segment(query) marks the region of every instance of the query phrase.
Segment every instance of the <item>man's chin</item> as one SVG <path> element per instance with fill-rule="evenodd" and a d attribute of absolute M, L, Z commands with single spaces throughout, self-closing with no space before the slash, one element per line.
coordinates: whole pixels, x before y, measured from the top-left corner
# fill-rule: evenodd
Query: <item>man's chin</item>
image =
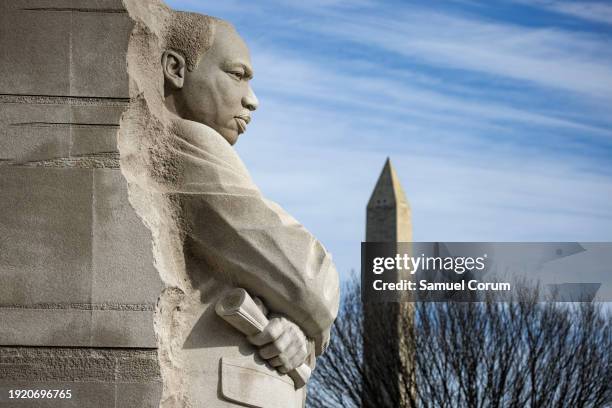
<path fill-rule="evenodd" d="M 240 134 L 236 131 L 223 131 L 225 132 L 221 132 L 221 134 L 224 138 L 230 145 L 234 145 L 237 141 Z"/>

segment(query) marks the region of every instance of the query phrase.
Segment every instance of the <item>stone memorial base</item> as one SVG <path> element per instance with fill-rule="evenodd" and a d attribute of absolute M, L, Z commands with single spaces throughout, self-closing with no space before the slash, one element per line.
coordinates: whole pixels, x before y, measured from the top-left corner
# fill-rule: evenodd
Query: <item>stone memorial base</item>
<path fill-rule="evenodd" d="M 0 5 L 0 192 L 0 408 L 52 407 L 117 408 L 158 407 L 162 389 L 153 324 L 154 307 L 163 285 L 152 263 L 150 234 L 129 205 L 126 182 L 120 171 L 117 138 L 120 118 L 129 101 L 126 54 L 133 23 L 119 0 L 1 0 Z M 40 390 L 64 390 L 63 397 L 41 398 Z M 19 391 L 27 398 L 12 398 Z"/>

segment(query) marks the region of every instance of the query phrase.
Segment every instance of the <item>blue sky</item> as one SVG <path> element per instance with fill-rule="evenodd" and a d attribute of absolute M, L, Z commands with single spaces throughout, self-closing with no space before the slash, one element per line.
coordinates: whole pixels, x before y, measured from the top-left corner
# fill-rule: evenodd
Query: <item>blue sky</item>
<path fill-rule="evenodd" d="M 244 1 L 171 0 L 166 3 L 176 9 L 194 11 L 223 18 L 233 23 L 250 47 L 255 71 L 253 87 L 261 103 L 246 134 L 242 135 L 236 148 L 265 195 L 283 206 L 317 236 L 333 254 L 340 272 L 345 275 L 352 269 L 359 270 L 360 242 L 364 238 L 365 206 L 387 155 L 392 159 L 412 207 L 415 241 L 612 241 L 612 2 L 526 0 L 482 1 L 278 0 Z"/>

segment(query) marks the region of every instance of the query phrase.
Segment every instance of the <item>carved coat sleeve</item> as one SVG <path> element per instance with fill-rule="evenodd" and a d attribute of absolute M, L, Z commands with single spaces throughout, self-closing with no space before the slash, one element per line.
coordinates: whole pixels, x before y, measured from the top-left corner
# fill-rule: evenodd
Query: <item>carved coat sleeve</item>
<path fill-rule="evenodd" d="M 201 125 L 190 122 L 181 126 L 172 140 L 171 147 L 181 169 L 180 191 L 174 191 L 180 199 L 191 252 L 204 261 L 217 278 L 245 289 L 255 296 L 262 297 L 271 310 L 286 315 L 300 326 L 315 343 L 317 356 L 322 352 L 329 338 L 329 331 L 338 311 L 339 295 L 338 276 L 330 254 L 316 238 L 278 205 L 264 198 L 233 148 L 217 133 Z"/>

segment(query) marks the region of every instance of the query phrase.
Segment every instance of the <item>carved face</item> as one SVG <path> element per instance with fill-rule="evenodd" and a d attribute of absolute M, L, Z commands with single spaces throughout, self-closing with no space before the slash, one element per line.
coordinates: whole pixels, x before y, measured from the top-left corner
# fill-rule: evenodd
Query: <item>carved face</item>
<path fill-rule="evenodd" d="M 202 57 L 197 67 L 191 72 L 185 71 L 184 83 L 181 92 L 180 105 L 181 117 L 202 123 L 214 129 L 219 133 L 232 145 L 237 141 L 238 135 L 244 132 L 251 119 L 250 113 L 258 107 L 258 101 L 249 83 L 253 75 L 248 47 L 231 25 L 217 24 L 213 45 Z"/>

